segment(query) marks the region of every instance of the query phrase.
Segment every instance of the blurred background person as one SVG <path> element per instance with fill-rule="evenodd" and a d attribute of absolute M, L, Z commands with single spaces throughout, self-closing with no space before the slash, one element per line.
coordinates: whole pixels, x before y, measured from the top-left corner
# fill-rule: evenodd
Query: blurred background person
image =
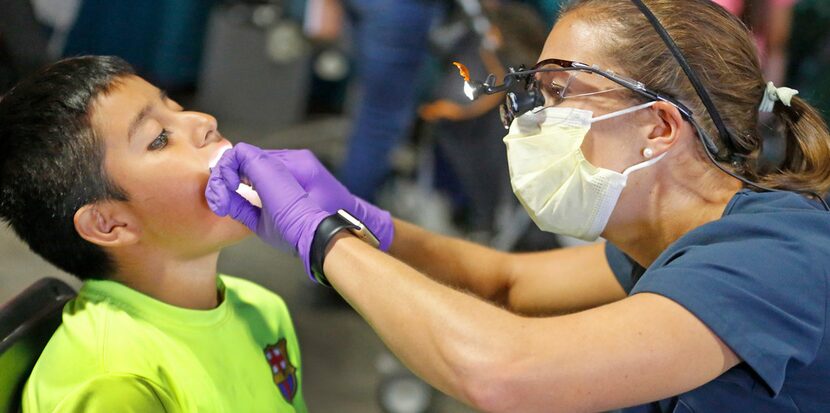
<path fill-rule="evenodd" d="M 765 78 L 776 84 L 783 84 L 786 79 L 788 48 L 792 26 L 794 5 L 800 0 L 713 0 L 735 15 L 741 18 L 754 33 L 762 62 Z"/>
<path fill-rule="evenodd" d="M 340 175 L 345 185 L 357 195 L 368 200 L 373 200 L 379 187 L 390 173 L 390 154 L 394 147 L 407 136 L 413 121 L 418 96 L 419 76 L 429 53 L 428 32 L 442 11 L 443 3 L 435 0 L 397 0 L 393 2 L 381 0 L 309 0 L 307 11 L 315 15 L 306 17 L 306 30 L 319 41 L 332 42 L 342 34 L 344 17 L 350 25 L 354 52 L 356 95 L 353 126 L 349 136 L 346 157 L 340 168 Z"/>
<path fill-rule="evenodd" d="M 514 2 L 485 2 L 484 12 L 491 24 L 483 36 L 472 30 L 453 35 L 456 25 L 447 23 L 433 33 L 433 43 L 439 70 L 436 84 L 431 93 L 431 100 L 418 108 L 421 119 L 432 125 L 424 132 L 430 135 L 454 179 L 459 184 L 460 202 L 468 216 L 462 224 L 472 239 L 489 243 L 496 230 L 498 209 L 518 205 L 512 196 L 505 159 L 506 155 L 502 140 L 505 131 L 499 119 L 498 106 L 505 99 L 503 94 L 486 96 L 472 102 L 458 86 L 459 74 L 451 62 L 460 62 L 467 66 L 473 76 L 484 78 L 490 72 L 500 79 L 504 75 L 506 65 L 521 62 L 531 66 L 537 58 L 536 53 L 544 43 L 547 32 L 546 24 L 532 6 Z M 452 20 L 459 21 L 457 16 Z"/>
<path fill-rule="evenodd" d="M 805 91 L 804 95 L 820 109 L 827 120 L 830 109 L 830 77 L 826 76 L 830 68 L 830 2 L 823 0 L 800 0 L 794 8 L 793 25 L 798 30 L 791 30 L 787 71 L 790 84 Z"/>
<path fill-rule="evenodd" d="M 179 91 L 194 88 L 202 55 L 204 37 L 210 13 L 216 0 L 184 0 L 147 2 L 137 1 L 82 0 L 74 25 L 67 35 L 63 53 L 67 56 L 90 54 L 118 55 L 126 59 L 152 82 L 174 93 Z"/>
<path fill-rule="evenodd" d="M 429 51 L 428 36 L 431 27 L 441 10 L 441 2 L 433 0 L 343 0 L 346 14 L 354 26 L 353 36 L 356 49 L 358 99 L 354 114 L 354 126 L 350 134 L 347 154 L 340 171 L 344 184 L 357 195 L 368 200 L 374 199 L 375 192 L 389 173 L 389 155 L 394 146 L 405 138 L 414 118 L 418 95 L 419 75 Z"/>
<path fill-rule="evenodd" d="M 48 51 L 48 41 L 46 30 L 37 21 L 34 8 L 29 0 L 3 0 L 0 4 L 0 94 L 4 93 L 18 80 L 27 74 L 36 70 L 51 61 Z"/>

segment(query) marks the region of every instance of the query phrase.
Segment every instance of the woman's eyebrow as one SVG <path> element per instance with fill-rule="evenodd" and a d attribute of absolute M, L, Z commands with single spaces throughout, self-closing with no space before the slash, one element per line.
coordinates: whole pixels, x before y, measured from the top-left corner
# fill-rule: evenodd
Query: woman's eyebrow
<path fill-rule="evenodd" d="M 135 132 L 141 125 L 146 119 L 148 115 L 152 109 L 155 102 L 148 102 L 138 113 L 133 119 L 130 124 L 128 131 L 128 144 L 132 141 L 133 136 Z M 163 102 L 168 99 L 168 95 L 166 91 L 160 88 L 158 98 Z"/>

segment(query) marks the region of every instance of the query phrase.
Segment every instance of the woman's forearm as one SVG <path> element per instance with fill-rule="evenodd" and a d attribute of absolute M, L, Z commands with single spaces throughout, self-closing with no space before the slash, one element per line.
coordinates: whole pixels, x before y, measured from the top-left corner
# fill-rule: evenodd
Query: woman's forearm
<path fill-rule="evenodd" d="M 503 362 L 500 357 L 510 354 L 509 348 L 497 348 L 509 342 L 517 325 L 521 325 L 521 318 L 470 295 L 435 282 L 409 266 L 371 247 L 353 236 L 340 234 L 331 244 L 324 262 L 324 271 L 332 285 L 367 321 L 394 353 L 413 371 L 432 385 L 451 396 L 474 406 L 479 404 L 477 393 L 482 381 L 492 376 L 490 368 Z"/>
<path fill-rule="evenodd" d="M 442 283 L 466 290 L 486 300 L 504 307 L 515 313 L 535 316 L 571 313 L 622 299 L 628 296 L 607 263 L 604 244 L 598 244 L 532 253 L 506 253 L 466 241 L 435 234 L 403 221 L 395 220 L 395 237 L 390 252 L 395 257 L 421 272 Z"/>
<path fill-rule="evenodd" d="M 389 252 L 398 259 L 438 281 L 445 284 L 467 290 L 482 298 L 504 304 L 511 284 L 507 267 L 512 255 L 467 241 L 432 233 L 409 223 L 396 219 L 394 223 L 395 227 L 395 238 Z"/>

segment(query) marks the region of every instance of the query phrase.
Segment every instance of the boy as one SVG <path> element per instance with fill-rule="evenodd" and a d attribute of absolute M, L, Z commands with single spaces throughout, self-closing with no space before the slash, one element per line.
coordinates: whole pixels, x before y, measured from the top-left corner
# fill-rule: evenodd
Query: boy
<path fill-rule="evenodd" d="M 209 174 L 208 163 L 227 142 L 218 131 L 216 119 L 206 114 L 186 111 L 136 74 L 127 63 L 115 57 L 80 57 L 60 61 L 15 87 L 0 102 L 0 215 L 33 250 L 55 265 L 85 281 L 77 298 L 65 306 L 62 324 L 45 348 L 23 392 L 23 412 L 128 411 L 142 412 L 251 411 L 306 412 L 302 391 L 298 343 L 285 305 L 279 297 L 248 281 L 215 274 L 219 250 L 250 235 L 246 228 L 230 218 L 219 218 L 208 209 L 203 193 Z"/>

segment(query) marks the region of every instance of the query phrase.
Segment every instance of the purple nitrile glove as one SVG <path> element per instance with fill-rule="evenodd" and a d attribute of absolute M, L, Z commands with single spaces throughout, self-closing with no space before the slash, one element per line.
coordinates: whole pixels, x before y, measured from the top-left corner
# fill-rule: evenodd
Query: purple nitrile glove
<path fill-rule="evenodd" d="M 344 209 L 365 224 L 367 228 L 373 232 L 380 242 L 380 250 L 388 251 L 394 236 L 394 227 L 391 214 L 362 199 L 351 194 L 322 164 L 310 150 L 272 150 L 266 152 L 279 159 L 294 176 L 313 201 L 328 213 L 335 213 L 339 209 Z"/>
<path fill-rule="evenodd" d="M 228 215 L 244 224 L 258 235 L 264 241 L 275 247 L 288 243 L 300 257 L 309 276 L 314 279 L 310 267 L 310 251 L 314 234 L 321 221 L 330 215 L 311 200 L 307 193 L 281 161 L 260 148 L 244 143 L 240 143 L 225 153 L 212 169 L 205 193 L 208 204 L 212 211 L 220 216 Z M 256 190 L 262 202 L 262 209 L 251 204 L 235 191 L 244 175 Z"/>

